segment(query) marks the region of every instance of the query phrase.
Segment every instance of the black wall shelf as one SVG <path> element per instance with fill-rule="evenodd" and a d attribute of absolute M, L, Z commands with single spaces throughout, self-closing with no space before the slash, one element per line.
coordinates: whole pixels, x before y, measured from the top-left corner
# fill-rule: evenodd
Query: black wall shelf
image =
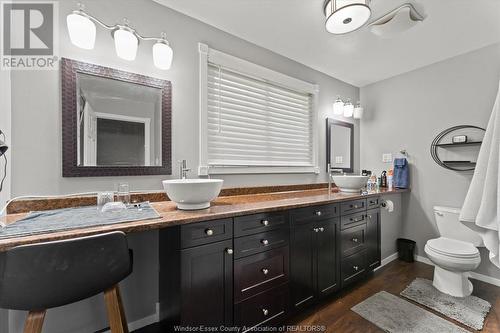
<path fill-rule="evenodd" d="M 450 170 L 459 171 L 472 171 L 475 169 L 476 163 L 472 161 L 443 161 L 439 156 L 438 152 L 439 148 L 445 149 L 459 147 L 464 147 L 481 146 L 482 141 L 475 141 L 456 143 L 443 142 L 445 138 L 454 132 L 467 129 L 478 130 L 485 132 L 485 129 L 477 126 L 469 125 L 459 125 L 447 129 L 438 134 L 433 141 L 430 148 L 431 155 L 433 159 L 436 163 L 442 167 Z"/>

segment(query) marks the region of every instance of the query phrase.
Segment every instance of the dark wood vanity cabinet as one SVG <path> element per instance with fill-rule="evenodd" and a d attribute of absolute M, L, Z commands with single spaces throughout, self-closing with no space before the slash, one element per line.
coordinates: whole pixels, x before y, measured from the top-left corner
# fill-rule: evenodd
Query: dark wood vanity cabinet
<path fill-rule="evenodd" d="M 217 220 L 206 221 L 167 228 L 160 230 L 160 317 L 165 331 L 172 331 L 173 325 L 218 327 L 222 325 L 244 327 L 244 331 L 283 323 L 289 314 L 300 310 L 347 285 L 364 277 L 367 273 L 380 265 L 380 213 L 378 196 L 343 202 L 312 206 L 285 211 L 270 212 Z"/>
<path fill-rule="evenodd" d="M 232 219 L 223 219 L 167 228 L 160 231 L 160 281 L 159 285 L 160 315 L 162 327 L 165 331 L 171 331 L 174 325 L 189 326 L 217 326 L 224 325 L 231 326 L 233 322 L 233 244 Z"/>
<path fill-rule="evenodd" d="M 338 245 L 339 225 L 337 205 L 327 205 L 329 206 L 308 207 L 294 210 L 290 212 L 291 229 L 290 236 L 291 293 L 292 305 L 296 310 L 302 308 L 313 302 L 318 298 L 331 293 L 339 288 L 339 262 Z"/>

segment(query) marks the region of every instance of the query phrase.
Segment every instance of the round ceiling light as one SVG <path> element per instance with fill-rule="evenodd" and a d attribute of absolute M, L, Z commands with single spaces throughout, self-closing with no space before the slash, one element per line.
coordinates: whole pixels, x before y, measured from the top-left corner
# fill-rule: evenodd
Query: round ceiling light
<path fill-rule="evenodd" d="M 363 26 L 369 19 L 371 15 L 371 10 L 369 6 L 369 0 L 326 0 L 324 9 L 326 17 L 326 30 L 333 34 L 345 34 L 356 30 Z"/>

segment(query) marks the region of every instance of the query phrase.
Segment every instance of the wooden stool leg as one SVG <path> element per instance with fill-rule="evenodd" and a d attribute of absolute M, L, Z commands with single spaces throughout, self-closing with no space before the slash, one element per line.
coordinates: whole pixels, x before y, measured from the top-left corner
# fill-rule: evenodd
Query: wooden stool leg
<path fill-rule="evenodd" d="M 107 309 L 108 317 L 110 328 L 112 333 L 129 333 L 126 318 L 118 285 L 116 285 L 109 289 L 104 292 L 104 296 Z"/>
<path fill-rule="evenodd" d="M 46 310 L 42 310 L 44 311 L 30 311 L 27 317 L 24 329 L 24 333 L 41 333 L 45 315 L 46 314 Z"/>

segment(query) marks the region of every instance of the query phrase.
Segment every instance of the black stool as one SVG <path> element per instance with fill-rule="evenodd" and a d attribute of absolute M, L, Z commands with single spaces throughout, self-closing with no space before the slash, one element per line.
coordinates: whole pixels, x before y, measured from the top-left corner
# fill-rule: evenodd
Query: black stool
<path fill-rule="evenodd" d="M 46 310 L 82 300 L 103 292 L 112 333 L 129 333 L 119 290 L 118 283 L 132 272 L 132 252 L 129 250 L 125 234 L 121 232 L 112 232 L 106 234 L 16 247 L 0 253 L 0 308 L 15 310 L 29 311 L 24 330 L 25 333 L 41 333 Z"/>

